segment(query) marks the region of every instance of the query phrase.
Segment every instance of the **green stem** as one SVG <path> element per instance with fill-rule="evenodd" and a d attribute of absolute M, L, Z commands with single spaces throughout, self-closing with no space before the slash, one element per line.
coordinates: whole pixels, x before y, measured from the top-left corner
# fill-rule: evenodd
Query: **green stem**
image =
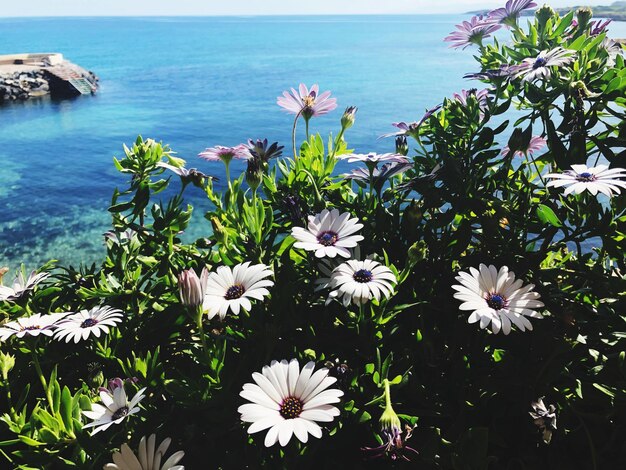
<path fill-rule="evenodd" d="M 206 341 L 206 337 L 204 332 L 203 323 L 203 311 L 201 306 L 198 305 L 196 315 L 196 323 L 199 332 L 203 350 L 205 357 L 209 358 L 208 357 L 208 349 Z"/>
<path fill-rule="evenodd" d="M 230 164 L 230 160 L 225 160 L 224 162 L 225 166 L 225 170 L 228 187 L 228 189 L 231 193 L 232 192 L 232 188 L 231 183 L 229 166 Z"/>
<path fill-rule="evenodd" d="M 373 177 L 374 173 L 375 164 L 369 164 L 367 165 L 369 173 L 369 179 L 370 183 L 369 188 L 369 194 L 370 200 L 371 200 L 373 196 L 374 176 Z"/>
<path fill-rule="evenodd" d="M 309 132 L 309 119 L 305 118 L 305 132 L 307 141 L 308 143 L 310 135 Z"/>
<path fill-rule="evenodd" d="M 333 158 L 335 157 L 337 149 L 338 146 L 341 141 L 345 131 L 345 129 L 346 128 L 342 127 L 335 141 L 335 143 L 331 154 L 330 157 Z"/>
<path fill-rule="evenodd" d="M 392 408 L 391 398 L 390 389 L 390 385 L 389 380 L 385 378 L 383 381 L 385 393 L 385 398 L 386 408 Z"/>
<path fill-rule="evenodd" d="M 46 380 L 43 374 L 39 360 L 36 353 L 36 346 L 31 351 L 32 356 L 35 369 L 40 380 L 51 410 L 54 410 L 52 397 Z"/>
<path fill-rule="evenodd" d="M 7 402 L 9 406 L 9 413 L 13 421 L 17 421 L 18 417 L 13 405 L 12 398 L 9 381 L 7 380 L 3 385 L 6 389 Z"/>
<path fill-rule="evenodd" d="M 292 141 L 294 160 L 297 156 L 296 151 L 296 134 L 297 122 L 301 114 L 301 111 L 297 113 L 295 118 L 294 121 L 292 129 Z"/>

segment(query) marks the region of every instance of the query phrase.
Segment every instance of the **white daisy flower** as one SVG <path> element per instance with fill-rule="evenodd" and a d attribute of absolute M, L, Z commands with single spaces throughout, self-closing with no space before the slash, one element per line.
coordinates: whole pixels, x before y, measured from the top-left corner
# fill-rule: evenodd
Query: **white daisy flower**
<path fill-rule="evenodd" d="M 626 169 L 618 168 L 608 169 L 607 165 L 599 165 L 595 167 L 589 167 L 579 164 L 577 165 L 571 165 L 572 170 L 569 170 L 562 173 L 550 173 L 545 176 L 553 180 L 547 183 L 546 187 L 566 187 L 563 195 L 567 195 L 571 193 L 580 194 L 585 191 L 589 191 L 593 196 L 599 192 L 611 197 L 614 193 L 619 194 L 621 188 L 626 190 L 626 181 L 619 178 L 626 177 Z"/>
<path fill-rule="evenodd" d="M 49 276 L 49 273 L 37 273 L 33 271 L 26 280 L 22 271 L 15 278 L 11 286 L 6 286 L 0 285 L 0 301 L 4 300 L 9 301 L 14 301 L 16 300 L 27 292 L 34 289 L 37 284 Z"/>
<path fill-rule="evenodd" d="M 380 162 L 405 163 L 409 163 L 409 159 L 403 155 L 394 153 L 390 153 L 378 154 L 374 152 L 371 152 L 367 154 L 356 154 L 354 153 L 337 155 L 337 159 L 346 160 L 350 163 L 359 162 L 376 164 Z"/>
<path fill-rule="evenodd" d="M 367 259 L 363 261 L 350 260 L 338 266 L 332 273 L 330 281 L 330 288 L 334 290 L 330 293 L 327 304 L 334 298 L 338 298 L 343 297 L 342 302 L 344 306 L 348 306 L 352 302 L 357 305 L 361 305 L 373 299 L 380 300 L 381 294 L 388 298 L 393 291 L 393 286 L 397 281 L 395 276 L 389 268 L 373 260 Z"/>
<path fill-rule="evenodd" d="M 292 230 L 292 235 L 297 241 L 293 247 L 304 249 L 308 251 L 315 251 L 315 256 L 321 258 L 326 256 L 332 258 L 339 255 L 345 258 L 350 258 L 350 248 L 356 247 L 358 242 L 364 239 L 362 235 L 352 235 L 363 227 L 363 224 L 358 223 L 358 218 L 351 218 L 348 212 L 340 214 L 338 209 L 334 209 L 330 211 L 325 208 L 322 212 L 314 216 L 309 216 L 308 230 L 301 227 L 294 227 Z"/>
<path fill-rule="evenodd" d="M 344 391 L 328 388 L 338 379 L 328 376 L 329 369 L 323 368 L 313 373 L 315 362 L 308 362 L 301 370 L 297 358 L 290 361 L 272 361 L 270 366 L 264 366 L 261 373 L 256 372 L 252 374 L 255 383 L 245 383 L 239 395 L 252 403 L 243 404 L 238 408 L 242 421 L 252 423 L 248 430 L 250 434 L 269 429 L 265 437 L 265 446 L 270 447 L 278 441 L 282 447 L 288 444 L 293 434 L 303 443 L 307 443 L 309 434 L 320 439 L 323 431 L 317 422 L 332 422 L 340 413 L 339 409 L 330 405 L 339 402 Z"/>
<path fill-rule="evenodd" d="M 537 79 L 550 79 L 552 71 L 550 67 L 563 67 L 569 64 L 575 60 L 576 51 L 565 49 L 558 47 L 549 51 L 547 50 L 541 51 L 538 56 L 524 59 L 520 65 L 512 66 L 511 69 L 515 78 L 522 76 L 522 81 L 526 81 L 531 82 Z"/>
<path fill-rule="evenodd" d="M 146 396 L 142 393 L 147 389 L 143 388 L 129 401 L 125 391 L 124 387 L 117 387 L 112 392 L 103 390 L 99 394 L 103 404 L 92 403 L 92 411 L 81 411 L 87 417 L 94 421 L 83 426 L 83 429 L 94 427 L 92 435 L 107 429 L 113 424 L 119 424 L 128 416 L 137 413 L 139 410 L 138 404 Z"/>
<path fill-rule="evenodd" d="M 209 320 L 219 314 L 220 319 L 224 319 L 229 308 L 235 315 L 239 314 L 241 308 L 249 312 L 253 306 L 249 298 L 261 300 L 270 293 L 266 288 L 274 285 L 273 281 L 266 278 L 274 273 L 264 264 L 250 266 L 250 262 L 236 265 L 232 268 L 225 266 L 218 267 L 216 272 L 210 273 L 206 284 L 203 307 L 208 313 Z"/>
<path fill-rule="evenodd" d="M 515 275 L 505 265 L 498 271 L 495 266 L 480 264 L 479 269 L 470 268 L 470 273 L 460 272 L 456 278 L 461 284 L 452 286 L 457 292 L 453 295 L 457 299 L 463 301 L 459 310 L 471 310 L 472 312 L 468 319 L 468 323 L 480 322 L 480 328 L 485 328 L 491 323 L 493 333 L 497 333 L 501 330 L 506 335 L 510 334 L 512 323 L 522 331 L 534 329 L 527 317 L 540 319 L 544 317 L 533 309 L 545 306 L 539 299 L 541 295 L 532 291 L 534 285 L 530 284 L 522 288 L 522 279 L 515 279 Z"/>
<path fill-rule="evenodd" d="M 161 461 L 171 442 L 171 438 L 167 438 L 155 449 L 156 434 L 152 434 L 146 440 L 145 436 L 141 438 L 137 456 L 135 455 L 127 444 L 123 444 L 119 452 L 115 452 L 112 457 L 114 462 L 104 465 L 104 470 L 184 470 L 184 466 L 180 465 L 175 465 L 184 457 L 184 451 L 179 451 L 173 454 L 161 465 Z"/>
<path fill-rule="evenodd" d="M 70 315 L 58 323 L 58 328 L 55 334 L 54 338 L 58 340 L 64 340 L 69 343 L 72 339 L 76 343 L 87 338 L 93 333 L 97 338 L 102 333 L 107 334 L 109 331 L 109 327 L 114 327 L 122 320 L 123 314 L 121 310 L 112 308 L 107 306 L 99 306 L 88 310 L 84 310 Z"/>
<path fill-rule="evenodd" d="M 22 338 L 27 335 L 32 336 L 44 335 L 45 336 L 52 336 L 59 320 L 70 312 L 63 312 L 61 313 L 48 314 L 44 315 L 38 313 L 28 317 L 22 317 L 14 321 L 8 322 L 0 326 L 0 341 L 5 341 L 12 336 Z"/>

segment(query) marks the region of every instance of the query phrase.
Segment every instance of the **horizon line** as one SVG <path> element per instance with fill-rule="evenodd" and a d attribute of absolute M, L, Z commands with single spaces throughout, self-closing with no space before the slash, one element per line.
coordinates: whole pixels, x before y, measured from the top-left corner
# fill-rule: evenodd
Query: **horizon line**
<path fill-rule="evenodd" d="M 408 12 L 374 13 L 266 13 L 244 14 L 187 14 L 183 15 L 179 14 L 153 14 L 137 15 L 133 14 L 129 15 L 123 14 L 91 15 L 14 15 L 4 16 L 0 15 L 0 19 L 20 19 L 37 18 L 41 19 L 52 18 L 173 18 L 196 18 L 223 17 L 242 18 L 265 17 L 273 17 L 277 16 L 286 17 L 336 16 L 428 16 L 439 15 L 443 16 L 456 15 L 468 15 L 475 14 L 471 11 L 463 12 L 440 12 L 426 13 Z"/>

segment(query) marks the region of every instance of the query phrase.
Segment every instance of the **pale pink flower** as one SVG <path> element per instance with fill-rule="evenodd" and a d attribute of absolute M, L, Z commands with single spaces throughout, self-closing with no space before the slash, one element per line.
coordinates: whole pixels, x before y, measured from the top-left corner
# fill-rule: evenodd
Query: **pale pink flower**
<path fill-rule="evenodd" d="M 284 91 L 282 96 L 277 98 L 277 104 L 283 108 L 290 114 L 301 115 L 307 120 L 314 116 L 323 115 L 337 108 L 336 98 L 330 98 L 331 92 L 327 90 L 319 95 L 319 86 L 315 83 L 309 91 L 306 85 L 300 83 L 298 92 L 291 87 L 291 91 Z"/>

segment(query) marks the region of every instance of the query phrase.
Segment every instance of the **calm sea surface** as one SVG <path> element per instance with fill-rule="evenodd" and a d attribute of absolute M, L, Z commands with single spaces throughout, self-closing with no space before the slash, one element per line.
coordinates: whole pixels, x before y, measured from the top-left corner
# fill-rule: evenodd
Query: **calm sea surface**
<path fill-rule="evenodd" d="M 419 119 L 425 110 L 456 91 L 473 86 L 461 76 L 476 69 L 471 51 L 451 51 L 442 40 L 463 16 L 404 16 L 153 18 L 0 19 L 0 54 L 27 52 L 61 52 L 72 61 L 97 73 L 102 83 L 98 95 L 57 102 L 46 99 L 0 107 L 0 264 L 15 268 L 22 262 L 32 269 L 51 258 L 72 264 L 97 262 L 104 255 L 103 234 L 110 226 L 107 209 L 114 186 L 123 186 L 125 179 L 114 170 L 111 157 L 122 155 L 122 143 L 131 144 L 138 134 L 168 143 L 179 155 L 208 174 L 223 175 L 223 165 L 203 162 L 195 156 L 207 146 L 239 144 L 249 138 L 268 138 L 289 146 L 292 119 L 274 103 L 283 90 L 301 83 L 319 83 L 322 90 L 332 90 L 340 106 L 334 113 L 312 121 L 312 132 L 335 132 L 344 106 L 358 105 L 357 123 L 345 137 L 357 152 L 393 150 L 393 139 L 377 140 L 379 135 L 392 130 L 391 121 Z M 201 216 L 209 208 L 206 199 L 191 196 L 196 220 L 188 235 L 192 239 L 207 233 L 209 225 Z M 626 37 L 626 23 L 614 24 L 611 30 L 615 37 Z"/>

